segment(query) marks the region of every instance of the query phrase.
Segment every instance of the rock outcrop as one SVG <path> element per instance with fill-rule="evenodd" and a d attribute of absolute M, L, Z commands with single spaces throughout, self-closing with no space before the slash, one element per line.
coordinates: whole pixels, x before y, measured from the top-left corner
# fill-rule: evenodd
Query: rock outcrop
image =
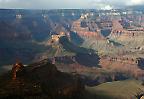
<path fill-rule="evenodd" d="M 12 74 L 14 80 L 11 80 L 10 75 L 9 73 L 2 75 L 0 81 L 0 98 L 3 99 L 1 98 L 22 99 L 34 99 L 35 97 L 38 99 L 45 99 L 43 98 L 50 99 L 54 99 L 67 98 L 69 99 L 80 96 L 81 93 L 84 88 L 83 84 L 82 84 L 80 79 L 78 76 L 74 76 L 72 75 L 60 72 L 59 72 L 55 66 L 47 62 L 47 60 L 42 61 L 37 63 L 31 64 L 30 65 L 26 67 L 22 67 L 25 69 L 20 69 L 22 65 L 20 64 L 15 64 L 12 71 L 17 71 L 17 77 L 18 78 L 15 78 L 15 74 Z M 18 75 L 20 72 L 21 74 L 22 75 Z M 16 70 L 15 68 L 16 66 Z M 25 73 L 22 73 L 23 72 Z"/>
<path fill-rule="evenodd" d="M 17 63 L 13 65 L 12 72 L 12 79 L 15 80 L 17 79 L 17 74 L 19 71 L 23 71 L 24 67 L 22 63 L 20 62 L 15 62 Z"/>

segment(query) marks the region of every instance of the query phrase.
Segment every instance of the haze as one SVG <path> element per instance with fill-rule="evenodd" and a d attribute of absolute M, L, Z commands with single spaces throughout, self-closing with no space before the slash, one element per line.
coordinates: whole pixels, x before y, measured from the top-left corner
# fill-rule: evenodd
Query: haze
<path fill-rule="evenodd" d="M 119 8 L 127 6 L 140 5 L 144 4 L 144 0 L 0 0 L 0 8 L 13 8 L 13 9 L 17 8 L 34 9 L 67 9 L 76 8 L 74 9 L 78 8 L 82 9 L 85 8 L 92 9 L 90 8 L 97 9 L 106 9 Z"/>

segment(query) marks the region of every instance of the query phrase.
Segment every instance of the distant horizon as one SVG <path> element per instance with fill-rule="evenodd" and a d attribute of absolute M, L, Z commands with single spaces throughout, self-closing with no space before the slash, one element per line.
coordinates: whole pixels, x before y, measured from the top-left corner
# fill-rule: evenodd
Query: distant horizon
<path fill-rule="evenodd" d="M 123 7 L 125 8 L 118 8 L 108 9 L 104 9 L 90 8 L 0 8 L 0 10 L 100 10 L 98 11 L 102 10 L 104 11 L 105 10 L 109 11 L 112 10 L 117 10 L 130 9 L 127 7 Z M 129 7 L 133 7 L 135 6 L 131 6 Z"/>
<path fill-rule="evenodd" d="M 128 0 L 130 1 L 124 0 L 119 0 L 121 1 L 113 0 L 84 0 L 86 1 L 80 0 L 0 0 L 0 8 L 3 9 L 100 9 L 107 10 L 114 9 L 118 9 L 127 7 L 132 6 L 144 5 L 144 0 Z"/>

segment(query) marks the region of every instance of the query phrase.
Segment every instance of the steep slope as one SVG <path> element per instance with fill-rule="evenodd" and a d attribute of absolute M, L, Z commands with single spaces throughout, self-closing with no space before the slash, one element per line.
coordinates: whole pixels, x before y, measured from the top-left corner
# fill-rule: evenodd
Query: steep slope
<path fill-rule="evenodd" d="M 47 41 L 43 43 L 46 46 L 50 46 L 50 47 L 46 52 L 42 53 L 39 55 L 38 55 L 36 60 L 40 60 L 48 58 L 51 60 L 55 60 L 56 64 L 57 62 L 60 63 L 67 63 L 68 60 L 72 62 L 70 63 L 79 63 L 81 65 L 93 67 L 91 66 L 98 66 L 99 61 L 99 57 L 95 51 L 90 49 L 84 48 L 80 46 L 78 45 L 80 44 L 75 44 L 75 41 L 71 40 L 65 35 L 59 36 L 61 35 L 52 35 L 52 38 Z M 77 39 L 77 35 L 75 39 L 75 40 L 79 40 Z M 78 38 L 80 39 L 79 36 Z M 54 38 L 55 36 L 55 40 Z"/>
<path fill-rule="evenodd" d="M 61 37 L 59 42 L 62 44 L 63 48 L 67 50 L 68 51 L 74 52 L 77 53 L 93 53 L 93 50 L 89 50 L 85 48 L 81 47 L 78 46 L 70 42 L 66 36 L 62 36 L 64 37 Z"/>
<path fill-rule="evenodd" d="M 75 58 L 75 62 L 79 63 L 80 65 L 89 66 L 98 66 L 99 62 L 99 57 L 95 52 L 94 50 L 88 49 L 81 47 L 78 46 L 69 41 L 68 38 L 64 37 L 61 37 L 60 39 L 60 43 L 64 46 L 62 47 L 68 51 L 75 53 L 74 60 Z"/>

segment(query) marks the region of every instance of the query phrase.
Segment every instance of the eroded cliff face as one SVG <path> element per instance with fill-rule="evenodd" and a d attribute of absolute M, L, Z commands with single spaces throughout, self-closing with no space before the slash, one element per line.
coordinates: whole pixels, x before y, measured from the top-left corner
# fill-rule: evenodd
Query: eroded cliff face
<path fill-rule="evenodd" d="M 144 29 L 142 28 L 136 28 L 136 27 L 132 29 L 127 29 L 123 28 L 123 27 L 119 20 L 113 20 L 112 23 L 112 28 L 111 33 L 109 37 L 113 39 L 116 39 L 121 41 L 126 40 L 127 42 L 128 39 L 141 38 L 143 35 L 144 37 Z"/>
<path fill-rule="evenodd" d="M 104 39 L 104 38 L 101 34 L 99 29 L 96 23 L 94 22 L 85 22 L 86 26 L 81 25 L 83 24 L 81 19 L 74 21 L 72 25 L 71 31 L 75 32 L 76 33 L 80 36 L 82 37 L 93 38 L 100 40 Z"/>
<path fill-rule="evenodd" d="M 15 98 L 27 98 L 32 99 L 35 97 L 39 98 L 37 99 L 42 99 L 46 97 L 46 98 L 51 99 L 55 99 L 66 98 L 71 99 L 75 97 L 77 97 L 78 98 L 84 89 L 84 85 L 82 84 L 80 79 L 78 76 L 74 76 L 66 73 L 59 72 L 55 66 L 49 63 L 45 60 L 40 62 L 35 63 L 23 68 L 23 70 L 19 69 L 15 69 L 15 70 L 17 73 L 17 75 L 15 79 L 12 78 L 13 73 L 7 73 L 2 76 L 1 77 L 0 82 L 1 80 L 0 87 L 1 85 L 0 93 L 0 97 L 3 98 L 10 98 L 14 99 Z M 19 67 L 18 64 L 17 67 Z M 16 65 L 15 66 L 16 68 Z M 14 69 L 13 70 L 14 72 Z"/>
<path fill-rule="evenodd" d="M 108 56 L 106 57 L 102 57 L 100 60 L 100 65 L 103 67 L 101 68 L 110 69 L 114 71 L 116 71 L 123 72 L 132 76 L 138 79 L 142 79 L 144 75 L 144 73 L 143 69 L 140 68 L 138 64 L 139 64 L 139 59 L 136 59 L 128 57 L 119 57 L 121 56 L 113 57 Z"/>

